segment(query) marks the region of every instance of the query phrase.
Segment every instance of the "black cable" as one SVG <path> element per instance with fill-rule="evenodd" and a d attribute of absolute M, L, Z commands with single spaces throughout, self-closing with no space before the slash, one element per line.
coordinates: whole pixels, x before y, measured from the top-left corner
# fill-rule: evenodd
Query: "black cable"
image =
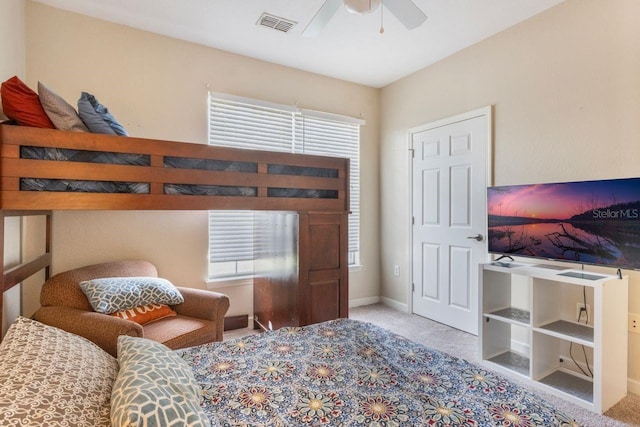
<path fill-rule="evenodd" d="M 589 376 L 589 375 L 577 362 L 572 352 L 573 350 L 573 342 L 571 342 L 570 345 L 570 356 L 575 365 L 580 369 L 585 376 Z"/>
<path fill-rule="evenodd" d="M 591 369 L 588 361 L 586 352 L 585 347 L 586 346 L 582 345 L 583 352 L 587 369 L 589 372 L 589 376 L 593 378 L 593 373 Z"/>
<path fill-rule="evenodd" d="M 576 365 L 585 376 L 589 376 L 589 375 L 581 366 L 576 360 L 573 354 L 573 342 L 570 342 L 570 356 L 575 365 Z M 582 314 L 582 310 L 581 310 L 578 316 L 577 322 L 580 323 L 581 318 Z M 583 311 L 586 311 L 586 303 L 585 306 L 585 310 Z M 586 359 L 586 352 L 585 354 L 585 361 Z M 582 346 L 584 352 L 584 346 Z M 590 373 L 591 372 L 589 368 L 588 368 Z M 588 366 L 588 361 L 587 363 L 587 368 Z M 591 374 L 592 378 L 593 374 Z"/>
<path fill-rule="evenodd" d="M 586 294 L 586 286 L 583 286 L 583 298 L 584 310 L 586 314 L 586 320 L 585 324 L 589 324 L 589 316 L 587 308 L 586 310 L 587 305 Z M 583 344 L 582 347 L 586 365 L 591 377 L 593 378 L 593 373 L 590 367 L 586 352 L 585 346 Z M 579 315 L 578 323 L 579 323 L 581 315 L 580 317 Z"/>
<path fill-rule="evenodd" d="M 586 371 L 578 364 L 572 353 L 573 349 L 573 342 L 570 342 L 570 356 L 575 365 L 579 368 L 582 373 L 586 376 L 593 378 L 593 373 L 590 367 L 585 347 L 584 345 L 581 345 L 587 369 Z M 586 315 L 586 325 L 589 321 L 589 318 L 586 301 L 586 286 L 583 286 L 583 301 L 584 307 L 580 311 L 577 321 L 580 324 L 583 310 Z"/>
<path fill-rule="evenodd" d="M 586 298 L 586 286 L 583 286 L 583 302 L 586 315 L 586 324 L 590 323 L 589 322 L 589 315 L 587 310 L 586 309 L 587 305 Z M 578 321 L 578 323 L 580 319 L 579 317 Z"/>

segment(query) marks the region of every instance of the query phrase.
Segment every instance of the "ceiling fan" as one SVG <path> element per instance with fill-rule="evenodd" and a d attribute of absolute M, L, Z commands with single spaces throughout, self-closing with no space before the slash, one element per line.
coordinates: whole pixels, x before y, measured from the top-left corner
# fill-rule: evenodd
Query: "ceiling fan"
<path fill-rule="evenodd" d="M 331 19 L 342 4 L 348 12 L 361 15 L 370 13 L 376 10 L 381 3 L 385 7 L 409 30 L 420 26 L 427 18 L 425 14 L 410 0 L 326 0 L 302 33 L 305 37 L 313 37 L 318 35 Z"/>

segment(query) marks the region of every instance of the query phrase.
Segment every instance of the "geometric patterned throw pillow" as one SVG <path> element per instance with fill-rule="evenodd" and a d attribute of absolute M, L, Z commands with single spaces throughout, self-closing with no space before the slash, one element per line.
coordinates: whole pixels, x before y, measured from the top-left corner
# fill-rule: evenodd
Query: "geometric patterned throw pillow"
<path fill-rule="evenodd" d="M 174 352 L 162 344 L 151 340 L 122 335 L 118 339 L 118 360 L 120 368 L 113 387 L 111 397 L 111 422 L 113 426 L 167 426 L 210 427 L 210 421 L 200 406 L 201 391 L 188 364 Z"/>
<path fill-rule="evenodd" d="M 184 302 L 184 298 L 175 286 L 166 279 L 154 277 L 116 277 L 112 278 L 101 278 L 80 282 L 80 286 L 95 311 L 100 313 L 107 314 L 130 309 L 144 305 L 153 304 L 176 305 Z"/>

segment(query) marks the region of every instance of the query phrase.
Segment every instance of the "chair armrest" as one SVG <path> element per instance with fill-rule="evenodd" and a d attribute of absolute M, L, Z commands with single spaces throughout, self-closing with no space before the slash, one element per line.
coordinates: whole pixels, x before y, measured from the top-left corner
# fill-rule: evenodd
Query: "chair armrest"
<path fill-rule="evenodd" d="M 224 323 L 224 316 L 228 309 L 230 304 L 227 296 L 223 294 L 200 289 L 179 287 L 178 289 L 184 298 L 184 303 L 172 306 L 173 309 L 180 315 Z"/>
<path fill-rule="evenodd" d="M 59 306 L 39 307 L 34 315 L 34 319 L 42 323 L 59 328 L 86 338 L 93 342 L 113 356 L 117 357 L 117 339 L 119 335 L 128 335 L 136 337 L 143 337 L 143 331 L 142 326 L 134 322 L 122 319 L 117 317 L 89 311 L 81 310 L 75 308 Z"/>

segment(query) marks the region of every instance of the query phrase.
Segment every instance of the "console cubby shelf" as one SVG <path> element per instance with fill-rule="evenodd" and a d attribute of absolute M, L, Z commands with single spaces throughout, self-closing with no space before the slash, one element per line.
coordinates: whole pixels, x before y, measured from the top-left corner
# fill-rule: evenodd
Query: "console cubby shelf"
<path fill-rule="evenodd" d="M 485 313 L 486 318 L 492 318 L 510 323 L 524 325 L 528 325 L 530 321 L 530 313 L 529 311 L 513 307 L 510 307 L 498 310 L 489 313 Z"/>
<path fill-rule="evenodd" d="M 480 359 L 489 367 L 503 373 L 526 379 L 536 386 L 588 409 L 600 413 L 604 412 L 627 394 L 627 332 L 628 278 L 561 268 L 557 266 L 494 262 L 480 266 L 480 318 L 479 345 Z M 586 297 L 587 316 L 577 316 L 577 304 L 583 304 Z M 572 353 L 580 354 L 575 360 Z"/>
<path fill-rule="evenodd" d="M 533 329 L 534 331 L 545 334 L 568 340 L 577 344 L 585 345 L 590 347 L 594 347 L 594 331 L 593 327 L 582 324 L 562 320 L 558 320 Z"/>

